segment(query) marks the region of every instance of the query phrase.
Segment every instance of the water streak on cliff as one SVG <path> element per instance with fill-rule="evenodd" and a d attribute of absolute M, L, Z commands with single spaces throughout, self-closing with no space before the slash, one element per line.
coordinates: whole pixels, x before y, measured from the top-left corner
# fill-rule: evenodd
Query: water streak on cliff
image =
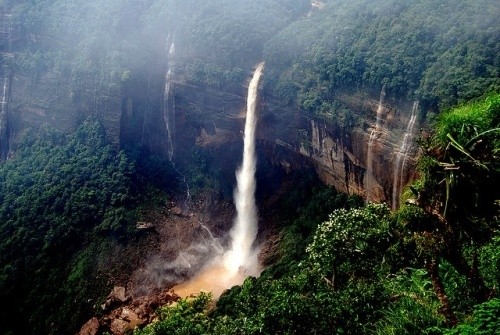
<path fill-rule="evenodd" d="M 7 106 L 9 87 L 8 71 L 4 69 L 3 73 L 4 75 L 3 80 L 0 80 L 3 84 L 1 93 L 2 92 L 0 104 L 0 160 L 4 160 L 8 156 L 9 146 L 8 113 Z M 9 53 L 11 50 L 11 28 L 10 21 L 11 15 L 6 13 L 1 13 L 0 15 L 2 22 L 1 29 L 2 43 L 1 47 L 3 53 Z"/>
<path fill-rule="evenodd" d="M 366 200 L 367 202 L 371 200 L 372 194 L 370 193 L 375 184 L 374 180 L 373 161 L 373 150 L 376 143 L 380 134 L 383 108 L 383 104 L 385 95 L 385 84 L 382 88 L 376 113 L 376 121 L 374 126 L 371 131 L 368 143 L 366 162 L 365 184 Z"/>
<path fill-rule="evenodd" d="M 3 142 L 7 139 L 7 97 L 8 79 L 6 74 L 3 79 L 2 100 L 1 98 L 0 107 L 0 140 L 2 148 L 3 150 L 4 144 Z"/>
<path fill-rule="evenodd" d="M 171 40 L 170 45 L 167 51 L 168 62 L 166 75 L 165 78 L 165 84 L 163 100 L 163 113 L 167 134 L 167 143 L 168 157 L 171 162 L 174 154 L 173 131 L 175 127 L 174 122 L 175 122 L 174 111 L 175 106 L 173 97 L 170 97 L 170 92 L 173 73 L 175 64 L 173 60 L 173 57 L 175 53 L 175 48 L 174 39 L 172 36 Z"/>
<path fill-rule="evenodd" d="M 393 183 L 392 198 L 392 208 L 395 209 L 399 208 L 400 194 L 404 185 L 405 167 L 406 162 L 411 146 L 414 134 L 414 130 L 417 117 L 418 105 L 420 104 L 416 100 L 413 105 L 410 118 L 399 149 L 396 154 L 396 159 L 394 167 Z"/>
<path fill-rule="evenodd" d="M 4 76 L 2 95 L 1 106 L 1 114 L 2 116 L 5 112 L 7 101 L 7 92 L 8 82 L 7 75 Z"/>
<path fill-rule="evenodd" d="M 255 177 L 256 167 L 255 144 L 256 113 L 257 97 L 259 82 L 264 67 L 264 63 L 260 63 L 256 69 L 248 89 L 246 122 L 245 123 L 244 140 L 243 163 L 236 175 L 237 179 L 237 185 L 235 193 L 235 202 L 237 213 L 235 224 L 231 232 L 231 249 L 224 255 L 225 265 L 231 272 L 235 273 L 242 269 L 247 273 L 252 274 L 258 271 L 258 266 L 257 253 L 253 246 L 257 233 L 257 226 L 258 222 L 255 195 L 256 184 Z"/>

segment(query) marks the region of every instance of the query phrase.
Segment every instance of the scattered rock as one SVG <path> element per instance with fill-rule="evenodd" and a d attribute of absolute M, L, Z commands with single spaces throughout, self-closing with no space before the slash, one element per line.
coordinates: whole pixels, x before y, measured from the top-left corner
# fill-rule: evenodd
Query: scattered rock
<path fill-rule="evenodd" d="M 127 307 L 123 307 L 125 308 L 120 308 L 112 312 L 111 318 L 105 321 L 110 322 L 109 326 L 109 330 L 112 334 L 117 335 L 124 334 L 135 329 L 135 327 L 142 325 L 147 320 L 142 320 L 133 310 Z"/>
<path fill-rule="evenodd" d="M 102 310 L 105 311 L 110 310 L 114 307 L 118 305 L 120 305 L 126 302 L 130 299 L 130 297 L 126 295 L 125 287 L 117 286 L 116 285 L 107 297 L 105 303 L 101 305 Z"/>
<path fill-rule="evenodd" d="M 95 317 L 93 317 L 93 318 L 86 322 L 81 328 L 78 334 L 79 335 L 96 335 L 98 332 L 100 324 L 99 325 L 99 320 Z"/>
<path fill-rule="evenodd" d="M 110 330 L 113 335 L 121 335 L 125 334 L 126 331 L 129 330 L 129 322 L 126 321 L 121 319 L 114 319 L 111 321 Z"/>
<path fill-rule="evenodd" d="M 193 227 L 193 228 L 197 229 L 201 227 L 201 223 L 199 221 L 193 220 L 192 219 L 191 223 Z"/>
<path fill-rule="evenodd" d="M 180 216 L 182 213 L 182 209 L 179 207 L 177 206 L 175 206 L 171 208 L 171 212 L 175 215 Z"/>
<path fill-rule="evenodd" d="M 101 333 L 106 331 L 114 335 L 120 335 L 129 333 L 135 328 L 152 322 L 157 317 L 155 311 L 161 306 L 169 304 L 179 299 L 179 296 L 167 289 L 153 294 L 149 296 L 131 297 L 126 295 L 125 288 L 119 286 L 115 286 L 109 295 L 104 308 L 105 314 L 99 320 L 95 319 L 94 321 L 90 320 L 86 325 L 92 321 L 94 325 L 97 320 L 97 328 Z M 80 331 L 79 335 L 95 335 L 98 333 L 81 333 Z M 114 306 L 112 310 L 109 306 Z M 83 326 L 81 331 L 85 330 Z"/>
<path fill-rule="evenodd" d="M 149 222 L 137 222 L 136 224 L 136 228 L 139 230 L 145 230 L 154 229 L 154 227 L 153 223 Z"/>
<path fill-rule="evenodd" d="M 127 299 L 125 292 L 126 292 L 125 287 L 117 286 L 115 286 L 109 296 L 110 298 L 114 298 L 120 302 L 125 302 Z"/>

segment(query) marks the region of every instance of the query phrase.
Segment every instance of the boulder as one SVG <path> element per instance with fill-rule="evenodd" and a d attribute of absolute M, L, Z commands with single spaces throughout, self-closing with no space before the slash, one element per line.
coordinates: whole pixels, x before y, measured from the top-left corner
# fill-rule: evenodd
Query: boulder
<path fill-rule="evenodd" d="M 180 207 L 176 206 L 172 208 L 171 211 L 173 214 L 178 216 L 182 215 L 182 209 Z"/>
<path fill-rule="evenodd" d="M 113 298 L 120 302 L 124 302 L 128 300 L 127 299 L 125 292 L 126 292 L 125 287 L 117 286 L 115 286 L 109 296 L 111 298 Z"/>
<path fill-rule="evenodd" d="M 129 322 L 121 319 L 114 319 L 111 321 L 110 330 L 113 335 L 121 335 L 125 334 L 126 331 L 129 330 Z"/>
<path fill-rule="evenodd" d="M 136 224 L 136 228 L 139 230 L 146 230 L 153 229 L 154 227 L 153 223 L 149 222 L 137 222 Z"/>
<path fill-rule="evenodd" d="M 78 334 L 79 335 L 95 335 L 98 333 L 99 327 L 99 322 L 97 318 L 95 317 L 93 317 L 93 318 L 86 322 L 81 328 Z"/>

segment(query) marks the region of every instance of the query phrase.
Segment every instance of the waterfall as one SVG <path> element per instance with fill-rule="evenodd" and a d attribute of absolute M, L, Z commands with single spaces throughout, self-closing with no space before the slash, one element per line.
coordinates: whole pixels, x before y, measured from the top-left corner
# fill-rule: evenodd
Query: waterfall
<path fill-rule="evenodd" d="M 170 90 L 172 78 L 174 67 L 173 57 L 175 53 L 175 47 L 174 40 L 172 37 L 171 41 L 170 46 L 167 51 L 168 62 L 167 65 L 167 70 L 165 78 L 165 84 L 163 102 L 163 106 L 164 120 L 167 132 L 168 157 L 170 161 L 172 161 L 174 150 L 173 139 L 172 132 L 174 128 L 174 104 L 173 99 L 170 99 Z M 170 40 L 170 37 L 166 40 Z"/>
<path fill-rule="evenodd" d="M 163 95 L 163 115 L 165 126 L 167 133 L 167 156 L 172 165 L 173 168 L 178 174 L 182 178 L 182 182 L 186 189 L 186 197 L 183 203 L 183 209 L 189 209 L 191 198 L 190 189 L 185 176 L 176 166 L 173 160 L 174 154 L 174 142 L 175 120 L 175 102 L 174 98 L 170 96 L 171 85 L 175 64 L 173 59 L 175 55 L 176 48 L 175 47 L 174 37 L 169 34 L 167 38 L 167 43 L 168 47 L 164 50 L 167 54 L 167 71 L 165 77 L 165 85 Z"/>
<path fill-rule="evenodd" d="M 0 115 L 3 115 L 5 112 L 5 107 L 7 103 L 6 96 L 7 98 L 7 94 L 8 80 L 7 75 L 4 76 L 2 95 L 1 106 L 1 110 Z"/>
<path fill-rule="evenodd" d="M 416 100 L 413 105 L 410 118 L 399 149 L 397 152 L 396 159 L 394 167 L 393 184 L 392 199 L 392 208 L 396 210 L 399 205 L 400 195 L 402 188 L 404 184 L 404 179 L 405 165 L 411 145 L 414 133 L 414 128 L 416 121 L 417 117 L 418 105 L 420 104 Z"/>
<path fill-rule="evenodd" d="M 9 145 L 7 105 L 9 88 L 9 74 L 7 69 L 4 69 L 3 74 L 3 80 L 0 79 L 0 83 L 2 83 L 1 97 L 0 106 L 0 160 L 5 159 L 8 155 L 9 149 Z M 11 26 L 10 22 L 11 14 L 1 13 L 1 18 L 3 22 L 1 29 L 2 38 L 5 43 L 2 52 L 5 53 L 9 53 L 11 50 Z"/>
<path fill-rule="evenodd" d="M 208 228 L 202 225 L 203 229 L 207 232 L 207 236 L 210 240 L 205 242 L 210 244 L 212 249 L 215 253 L 214 257 L 194 276 L 187 281 L 173 287 L 173 291 L 181 297 L 187 297 L 202 290 L 211 292 L 216 300 L 224 290 L 235 285 L 240 285 L 248 275 L 258 276 L 260 270 L 257 257 L 259 249 L 253 248 L 257 233 L 257 209 L 254 196 L 256 187 L 255 175 L 256 169 L 255 143 L 256 113 L 257 96 L 259 81 L 263 71 L 264 63 L 260 63 L 257 67 L 248 87 L 247 110 L 244 135 L 243 163 L 236 173 L 237 185 L 235 192 L 235 203 L 237 214 L 233 228 L 230 233 L 231 240 L 230 249 L 224 252 Z"/>
<path fill-rule="evenodd" d="M 378 136 L 380 132 L 381 123 L 383 111 L 383 103 L 385 95 L 385 84 L 382 88 L 376 113 L 376 118 L 375 127 L 371 131 L 368 143 L 366 163 L 366 180 L 364 185 L 366 192 L 366 201 L 368 202 L 370 198 L 370 192 L 373 187 L 374 176 L 373 169 L 373 148 Z"/>
<path fill-rule="evenodd" d="M 7 126 L 7 95 L 8 81 L 7 74 L 5 74 L 3 82 L 2 96 L 0 104 L 0 142 L 4 140 L 6 140 Z M 7 143 L 0 143 L 0 150 L 0 154 L 3 154 L 3 150 L 6 144 Z"/>
<path fill-rule="evenodd" d="M 255 174 L 256 169 L 255 140 L 256 116 L 255 117 L 259 81 L 264 67 L 264 63 L 260 63 L 257 67 L 248 88 L 247 107 L 247 111 L 244 134 L 244 145 L 242 166 L 238 170 L 236 174 L 237 180 L 237 186 L 235 192 L 235 203 L 237 214 L 234 227 L 231 231 L 231 248 L 224 256 L 225 267 L 230 271 L 234 273 L 241 269 L 249 273 L 257 271 L 258 264 L 257 253 L 252 247 L 257 234 L 257 209 L 254 196 L 256 187 Z"/>

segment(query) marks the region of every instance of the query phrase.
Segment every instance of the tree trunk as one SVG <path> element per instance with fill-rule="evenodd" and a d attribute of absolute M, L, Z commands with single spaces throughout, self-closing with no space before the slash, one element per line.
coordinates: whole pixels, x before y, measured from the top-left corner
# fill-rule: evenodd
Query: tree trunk
<path fill-rule="evenodd" d="M 439 264 L 437 260 L 433 258 L 430 261 L 426 262 L 426 267 L 430 277 L 433 287 L 435 293 L 441 305 L 440 313 L 445 317 L 447 326 L 452 327 L 456 325 L 458 321 L 451 307 L 442 282 L 439 273 L 438 268 Z"/>
<path fill-rule="evenodd" d="M 469 288 L 474 295 L 477 303 L 485 302 L 489 297 L 491 293 L 488 289 L 478 269 L 478 265 L 477 252 L 475 251 L 473 255 L 472 265 L 471 267 L 461 253 L 457 252 L 457 248 L 450 248 L 450 249 L 445 257 L 450 264 L 462 275 L 467 278 L 470 287 Z"/>

